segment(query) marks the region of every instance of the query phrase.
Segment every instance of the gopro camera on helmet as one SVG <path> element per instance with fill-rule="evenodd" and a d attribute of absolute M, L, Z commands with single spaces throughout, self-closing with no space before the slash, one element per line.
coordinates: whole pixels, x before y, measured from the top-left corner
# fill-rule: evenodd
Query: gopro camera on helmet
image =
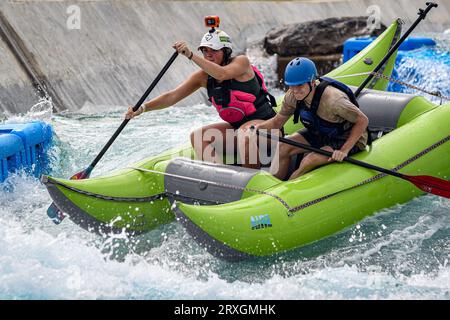
<path fill-rule="evenodd" d="M 219 16 L 206 16 L 204 20 L 205 22 L 205 26 L 207 27 L 211 27 L 210 31 L 209 32 L 211 33 L 215 31 L 215 28 L 218 28 L 220 23 L 220 19 Z"/>

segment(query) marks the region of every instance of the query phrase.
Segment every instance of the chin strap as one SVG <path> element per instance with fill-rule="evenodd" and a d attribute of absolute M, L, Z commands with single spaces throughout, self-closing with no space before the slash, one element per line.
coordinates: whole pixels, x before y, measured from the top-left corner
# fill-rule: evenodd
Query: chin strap
<path fill-rule="evenodd" d="M 311 83 L 312 82 L 308 82 L 309 90 L 308 94 L 301 100 L 298 101 L 303 101 L 304 103 L 304 100 L 308 98 L 308 97 L 311 93 L 313 89 Z"/>

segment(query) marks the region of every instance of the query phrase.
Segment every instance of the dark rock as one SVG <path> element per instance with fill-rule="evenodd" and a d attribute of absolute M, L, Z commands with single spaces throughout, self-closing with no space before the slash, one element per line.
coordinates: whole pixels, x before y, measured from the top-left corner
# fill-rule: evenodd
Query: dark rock
<path fill-rule="evenodd" d="M 351 37 L 366 36 L 378 36 L 387 28 L 382 23 L 380 29 L 370 30 L 367 26 L 367 17 L 343 17 L 341 18 L 332 18 L 288 25 L 277 27 L 269 31 L 264 40 L 264 47 L 267 53 L 286 57 L 326 55 L 342 53 L 343 45 L 344 41 Z"/>

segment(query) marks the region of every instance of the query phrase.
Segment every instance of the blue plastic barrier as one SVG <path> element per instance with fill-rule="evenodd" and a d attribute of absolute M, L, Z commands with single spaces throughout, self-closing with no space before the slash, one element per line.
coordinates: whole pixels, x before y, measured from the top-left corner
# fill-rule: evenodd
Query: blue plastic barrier
<path fill-rule="evenodd" d="M 375 37 L 356 37 L 347 39 L 344 43 L 343 50 L 343 62 L 346 62 L 361 51 L 375 40 Z M 435 46 L 436 42 L 431 38 L 419 37 L 409 37 L 401 44 L 398 50 L 401 51 L 408 51 L 412 50 L 417 49 L 424 46 Z"/>
<path fill-rule="evenodd" d="M 45 160 L 45 152 L 51 144 L 53 134 L 51 125 L 41 121 L 34 121 L 30 123 L 0 125 L 0 161 L 1 165 L 0 182 L 4 181 L 8 175 L 8 172 L 12 172 L 22 167 L 38 176 L 43 168 Z"/>
<path fill-rule="evenodd" d="M 13 134 L 0 134 L 0 182 L 5 180 L 8 175 L 8 172 L 13 172 L 21 166 L 25 157 L 25 150 L 21 138 Z"/>
<path fill-rule="evenodd" d="M 343 61 L 344 63 L 350 59 L 361 51 L 375 40 L 375 37 L 354 37 L 348 39 L 344 42 L 343 49 Z"/>

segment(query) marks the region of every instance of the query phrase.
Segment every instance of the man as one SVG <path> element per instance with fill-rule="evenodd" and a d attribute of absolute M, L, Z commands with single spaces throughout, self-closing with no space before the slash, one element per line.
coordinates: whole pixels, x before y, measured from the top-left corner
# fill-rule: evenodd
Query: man
<path fill-rule="evenodd" d="M 332 79 L 317 79 L 317 70 L 315 64 L 307 58 L 299 57 L 289 62 L 285 71 L 285 85 L 290 86 L 284 98 L 280 112 L 274 117 L 256 126 L 257 130 L 268 129 L 281 129 L 291 116 L 294 115 L 294 123 L 298 121 L 299 116 L 305 128 L 286 138 L 305 144 L 332 152 L 331 158 L 313 152 L 305 155 L 302 160 L 299 167 L 288 179 L 294 179 L 319 166 L 335 161 L 342 162 L 345 157 L 365 149 L 367 142 L 367 134 L 368 118 L 359 110 L 356 100 L 348 87 L 343 84 Z M 271 173 L 279 179 L 285 179 L 288 172 L 291 156 L 309 151 L 280 142 L 271 165 Z"/>

